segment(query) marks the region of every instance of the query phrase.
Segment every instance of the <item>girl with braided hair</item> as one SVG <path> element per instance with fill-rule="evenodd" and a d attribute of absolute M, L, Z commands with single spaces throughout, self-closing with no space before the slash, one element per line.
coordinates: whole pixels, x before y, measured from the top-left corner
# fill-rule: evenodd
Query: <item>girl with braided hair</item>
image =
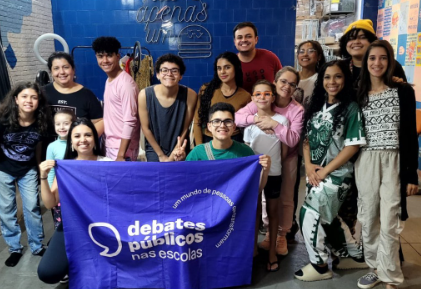
<path fill-rule="evenodd" d="M 214 104 L 220 102 L 228 103 L 234 106 L 236 112 L 252 100 L 250 94 L 242 88 L 243 82 L 243 75 L 240 61 L 237 55 L 232 52 L 224 52 L 215 58 L 214 67 L 214 76 L 212 80 L 201 87 L 198 96 L 198 101 L 195 112 L 193 129 L 195 145 L 198 145 L 212 140 L 212 134 L 207 130 L 208 116 L 209 108 Z M 243 143 L 243 137 L 239 129 L 237 128 L 232 135 L 232 139 Z"/>

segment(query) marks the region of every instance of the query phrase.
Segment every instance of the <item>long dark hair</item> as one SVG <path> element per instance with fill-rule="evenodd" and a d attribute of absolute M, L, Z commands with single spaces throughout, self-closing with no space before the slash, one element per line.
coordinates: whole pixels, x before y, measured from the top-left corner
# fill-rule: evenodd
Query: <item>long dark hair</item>
<path fill-rule="evenodd" d="M 209 83 L 205 84 L 206 88 L 199 92 L 200 102 L 200 106 L 198 111 L 199 115 L 200 122 L 202 125 L 208 123 L 208 114 L 211 104 L 211 102 L 214 92 L 221 87 L 222 82 L 218 75 L 217 67 L 217 63 L 219 59 L 225 59 L 233 65 L 235 73 L 235 82 L 237 87 L 242 87 L 243 83 L 243 74 L 241 64 L 241 62 L 236 54 L 232 52 L 225 52 L 219 55 L 218 55 L 214 62 L 214 77 Z"/>
<path fill-rule="evenodd" d="M 322 66 L 318 75 L 310 102 L 308 108 L 305 112 L 304 124 L 306 135 L 308 134 L 307 127 L 308 122 L 312 117 L 315 114 L 321 110 L 326 101 L 326 92 L 323 85 L 323 81 L 326 71 L 328 67 L 336 66 L 340 68 L 340 69 L 344 75 L 344 86 L 342 90 L 334 98 L 339 102 L 339 106 L 337 107 L 333 122 L 333 127 L 332 131 L 335 131 L 336 127 L 340 124 L 342 117 L 345 117 L 349 104 L 354 100 L 355 94 L 352 85 L 352 76 L 348 66 L 346 62 L 342 60 L 337 60 L 329 62 Z"/>
<path fill-rule="evenodd" d="M 16 84 L 6 96 L 0 105 L 0 120 L 3 125 L 10 127 L 11 130 L 18 130 L 20 126 L 19 123 L 19 109 L 16 102 L 17 95 L 26 89 L 31 89 L 35 91 L 38 96 L 38 106 L 34 113 L 35 122 L 37 123 L 37 127 L 38 131 L 41 135 L 47 135 L 49 128 L 52 123 L 51 116 L 51 111 L 47 104 L 47 100 L 43 92 L 38 84 L 33 82 L 21 82 Z"/>
<path fill-rule="evenodd" d="M 368 102 L 368 94 L 371 89 L 371 83 L 370 74 L 368 70 L 368 64 L 367 64 L 370 53 L 372 49 L 377 47 L 384 48 L 387 54 L 388 65 L 386 71 L 383 76 L 382 79 L 385 85 L 389 87 L 397 87 L 397 83 L 393 81 L 393 76 L 395 68 L 395 62 L 393 49 L 389 42 L 385 40 L 376 40 L 370 44 L 364 56 L 360 75 L 359 88 L 358 87 L 357 100 L 358 104 L 362 107 L 366 106 Z"/>
<path fill-rule="evenodd" d="M 319 72 L 320 68 L 326 63 L 326 60 L 324 54 L 323 49 L 318 41 L 311 40 L 307 40 L 307 41 L 302 42 L 298 45 L 297 52 L 297 58 L 298 60 L 298 53 L 301 48 L 303 45 L 308 43 L 312 45 L 313 49 L 315 49 L 319 58 L 320 55 L 320 60 L 318 60 L 318 61 L 315 68 L 316 72 Z"/>
<path fill-rule="evenodd" d="M 74 128 L 80 125 L 85 125 L 89 127 L 92 130 L 94 138 L 95 146 L 93 149 L 93 154 L 97 156 L 101 154 L 100 151 L 100 145 L 97 131 L 94 125 L 89 119 L 85 118 L 79 118 L 71 124 L 69 131 L 66 145 L 66 149 L 64 159 L 74 159 L 78 156 L 77 151 L 72 151 L 72 139 L 71 141 L 72 132 Z"/>

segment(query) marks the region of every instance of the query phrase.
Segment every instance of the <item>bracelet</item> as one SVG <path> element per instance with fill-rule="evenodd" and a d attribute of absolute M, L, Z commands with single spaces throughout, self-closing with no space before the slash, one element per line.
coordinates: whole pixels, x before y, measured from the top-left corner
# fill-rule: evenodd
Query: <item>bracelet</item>
<path fill-rule="evenodd" d="M 45 178 L 40 177 L 40 180 L 45 180 L 49 178 L 47 177 L 43 177 Z"/>

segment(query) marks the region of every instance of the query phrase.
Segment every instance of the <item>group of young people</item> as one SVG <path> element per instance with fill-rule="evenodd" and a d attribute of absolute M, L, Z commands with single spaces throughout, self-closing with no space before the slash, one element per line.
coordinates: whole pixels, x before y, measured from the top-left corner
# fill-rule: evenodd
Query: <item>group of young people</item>
<path fill-rule="evenodd" d="M 0 208 L 2 232 L 11 253 L 5 265 L 15 266 L 22 255 L 19 226 L 16 221 L 15 181 L 21 193 L 30 249 L 33 254 L 43 256 L 38 269 L 40 279 L 48 283 L 56 283 L 64 278 L 68 271 L 58 189 L 53 170 L 57 159 L 112 161 L 136 160 L 138 155 L 140 127 L 146 138 L 145 149 L 147 161 L 196 161 L 235 158 L 258 154 L 262 170 L 258 208 L 256 216 L 254 257 L 258 255 L 257 235 L 261 210 L 268 232 L 259 246 L 269 252 L 267 271 L 274 272 L 280 269 L 278 255 L 288 255 L 287 239 L 293 239 L 298 227 L 295 217 L 302 159 L 304 158 L 307 180 L 305 201 L 300 210 L 299 224 L 311 262 L 294 274 L 296 278 L 305 281 L 314 281 L 332 278 L 328 265 L 328 247 L 336 269 L 371 268 L 370 272 L 358 280 L 359 288 L 371 288 L 383 281 L 388 288 L 395 288 L 404 281 L 399 256 L 399 236 L 406 218 L 406 196 L 415 194 L 418 190 L 417 165 L 418 146 L 415 117 L 415 98 L 413 89 L 407 82 L 402 68 L 394 59 L 393 49 L 387 41 L 377 40 L 370 20 L 358 20 L 350 25 L 341 39 L 341 52 L 346 59 L 326 63 L 320 43 L 306 40 L 297 47 L 297 60 L 301 68 L 300 72 L 289 66 L 283 67 L 272 52 L 255 47 L 258 41 L 257 28 L 250 22 L 239 23 L 233 30 L 234 40 L 238 53 L 224 52 L 215 58 L 213 79 L 202 86 L 197 94 L 191 89 L 180 84 L 186 68 L 181 57 L 169 54 L 158 57 L 155 68 L 159 83 L 139 91 L 130 75 L 121 70 L 118 62 L 121 45 L 115 37 L 100 37 L 92 43 L 98 64 L 107 75 L 104 96 L 104 110 L 91 91 L 74 81 L 75 65 L 69 54 L 58 52 L 51 55 L 48 62 L 54 82 L 41 89 L 34 82 L 15 85 L 0 106 L 1 181 Z M 56 229 L 46 252 L 42 245 L 43 231 L 38 196 L 39 187 L 44 205 L 54 211 Z M 47 147 L 47 161 L 41 162 L 41 140 L 47 135 L 49 122 L 54 123 L 57 139 Z M 189 130 L 192 126 L 194 148 L 190 151 Z M 54 112 L 54 122 L 50 118 L 51 107 Z M 101 134 L 105 141 L 103 146 L 99 140 Z"/>

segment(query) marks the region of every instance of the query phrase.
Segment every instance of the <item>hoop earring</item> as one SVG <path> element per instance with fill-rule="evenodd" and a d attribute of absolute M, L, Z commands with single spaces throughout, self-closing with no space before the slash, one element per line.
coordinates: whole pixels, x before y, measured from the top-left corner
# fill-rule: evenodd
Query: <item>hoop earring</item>
<path fill-rule="evenodd" d="M 71 147 L 71 151 L 74 152 L 74 148 L 72 144 Z"/>

